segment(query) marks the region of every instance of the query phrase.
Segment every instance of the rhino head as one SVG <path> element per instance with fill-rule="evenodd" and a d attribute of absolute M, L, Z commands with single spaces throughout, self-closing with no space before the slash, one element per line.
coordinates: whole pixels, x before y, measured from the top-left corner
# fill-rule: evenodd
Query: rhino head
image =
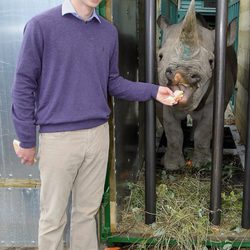
<path fill-rule="evenodd" d="M 208 90 L 213 75 L 214 61 L 214 31 L 208 29 L 202 26 L 200 22 L 196 20 L 195 5 L 195 1 L 192 0 L 186 15 L 184 19 L 181 23 L 170 25 L 160 16 L 157 21 L 159 26 L 163 32 L 163 36 L 162 45 L 158 52 L 158 74 L 160 85 L 164 85 L 167 86 L 173 90 L 181 90 L 184 92 L 184 96 L 181 100 L 175 107 L 190 111 L 195 110 L 203 97 Z"/>

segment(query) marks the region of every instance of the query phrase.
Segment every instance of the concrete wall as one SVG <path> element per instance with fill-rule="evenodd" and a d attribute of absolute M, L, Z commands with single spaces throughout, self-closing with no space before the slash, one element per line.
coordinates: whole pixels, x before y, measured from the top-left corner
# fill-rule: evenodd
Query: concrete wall
<path fill-rule="evenodd" d="M 238 69 L 237 90 L 238 88 L 236 99 L 236 107 L 235 111 L 236 119 L 236 124 L 238 129 L 241 136 L 242 141 L 245 145 L 246 141 L 247 115 L 248 95 L 250 81 L 249 72 L 250 50 L 250 0 L 241 0 L 240 3 L 239 31 L 238 59 Z"/>

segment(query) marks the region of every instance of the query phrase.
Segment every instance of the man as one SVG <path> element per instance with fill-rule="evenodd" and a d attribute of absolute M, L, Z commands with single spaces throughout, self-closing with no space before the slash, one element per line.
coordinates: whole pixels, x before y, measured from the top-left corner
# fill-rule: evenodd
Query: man
<path fill-rule="evenodd" d="M 96 231 L 95 216 L 100 205 L 103 192 L 108 157 L 109 137 L 108 121 L 110 110 L 107 101 L 108 94 L 120 98 L 133 101 L 145 101 L 153 98 L 167 105 L 172 105 L 177 102 L 168 98 L 173 95 L 172 91 L 166 87 L 161 87 L 147 83 L 134 83 L 119 76 L 118 66 L 118 36 L 115 27 L 107 21 L 96 14 L 95 9 L 101 0 L 66 0 L 63 4 L 45 12 L 31 19 L 26 26 L 22 46 L 20 52 L 12 94 L 13 102 L 12 108 L 13 120 L 18 138 L 21 143 L 17 154 L 23 164 L 33 165 L 36 151 L 36 126 L 40 126 L 39 145 L 39 166 L 41 181 L 40 204 L 39 237 L 38 242 L 40 250 L 63 250 L 63 232 L 66 222 L 66 209 L 70 192 L 72 191 L 71 235 L 70 244 L 72 250 L 98 250 Z"/>

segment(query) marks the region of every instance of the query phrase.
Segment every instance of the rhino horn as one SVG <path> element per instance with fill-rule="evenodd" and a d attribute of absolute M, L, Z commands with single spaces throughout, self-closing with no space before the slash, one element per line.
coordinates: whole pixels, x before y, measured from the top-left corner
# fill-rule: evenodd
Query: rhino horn
<path fill-rule="evenodd" d="M 184 21 L 183 20 L 180 36 L 180 43 L 183 45 L 187 46 L 191 49 L 194 50 L 197 46 L 198 48 L 198 38 L 197 25 L 195 9 L 195 0 L 192 0 L 190 4 L 189 8 L 186 14 Z"/>

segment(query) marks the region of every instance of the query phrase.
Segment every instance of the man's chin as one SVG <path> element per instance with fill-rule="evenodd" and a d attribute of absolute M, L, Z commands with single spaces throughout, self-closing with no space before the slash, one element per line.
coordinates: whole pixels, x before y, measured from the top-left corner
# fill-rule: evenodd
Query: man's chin
<path fill-rule="evenodd" d="M 89 3 L 90 6 L 94 8 L 96 8 L 99 4 L 101 1 L 99 0 L 90 0 Z"/>
<path fill-rule="evenodd" d="M 101 0 L 75 0 L 80 2 L 81 2 L 81 3 L 90 8 L 95 8 L 100 4 Z"/>

